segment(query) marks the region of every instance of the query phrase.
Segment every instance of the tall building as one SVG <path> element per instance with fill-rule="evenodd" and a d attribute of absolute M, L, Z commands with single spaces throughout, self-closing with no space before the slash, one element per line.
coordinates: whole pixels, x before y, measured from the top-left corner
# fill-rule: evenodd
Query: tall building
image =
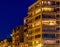
<path fill-rule="evenodd" d="M 14 28 L 12 32 L 12 47 L 19 47 L 20 43 L 24 42 L 24 29 L 23 31 L 24 27 L 23 26 L 19 26 L 19 27 Z"/>
<path fill-rule="evenodd" d="M 24 36 L 24 42 L 28 44 L 28 47 L 60 47 L 60 0 L 37 0 L 35 3 L 28 7 L 28 16 L 24 18 L 24 34 L 25 38 Z"/>

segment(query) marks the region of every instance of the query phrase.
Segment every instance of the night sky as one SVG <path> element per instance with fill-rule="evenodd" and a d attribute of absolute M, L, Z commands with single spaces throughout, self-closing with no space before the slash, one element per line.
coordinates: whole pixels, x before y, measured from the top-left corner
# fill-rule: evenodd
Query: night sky
<path fill-rule="evenodd" d="M 17 26 L 22 25 L 23 25 L 23 18 L 27 15 L 28 7 L 29 6 L 35 2 L 37 0 L 0 0 L 0 40 L 4 39 L 11 36 L 9 35 L 12 33 L 12 29 Z"/>

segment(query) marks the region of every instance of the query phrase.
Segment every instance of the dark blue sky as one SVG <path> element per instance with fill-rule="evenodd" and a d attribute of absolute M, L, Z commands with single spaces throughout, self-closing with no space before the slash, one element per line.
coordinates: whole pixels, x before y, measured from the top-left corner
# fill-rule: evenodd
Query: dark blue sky
<path fill-rule="evenodd" d="M 37 0 L 0 0 L 0 39 L 4 39 L 8 37 L 6 36 L 9 36 L 11 34 L 12 30 L 12 28 L 13 28 L 19 25 L 23 25 L 23 18 L 27 15 L 28 7 L 29 6 L 35 2 Z"/>

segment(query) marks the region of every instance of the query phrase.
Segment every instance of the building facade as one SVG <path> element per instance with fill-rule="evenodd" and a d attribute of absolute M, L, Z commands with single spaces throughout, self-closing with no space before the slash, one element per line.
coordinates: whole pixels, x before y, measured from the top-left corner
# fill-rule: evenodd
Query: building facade
<path fill-rule="evenodd" d="M 10 38 L 9 38 L 2 40 L 0 43 L 0 47 L 12 47 L 12 39 Z"/>
<path fill-rule="evenodd" d="M 24 42 L 24 32 L 23 34 L 24 30 L 23 31 L 24 27 L 23 26 L 19 26 L 19 27 L 14 28 L 12 32 L 12 47 L 19 47 L 20 43 L 23 42 Z"/>
<path fill-rule="evenodd" d="M 24 42 L 28 44 L 28 47 L 60 47 L 60 0 L 37 0 L 35 3 L 28 7 L 28 16 L 24 18 L 24 34 L 25 38 L 24 36 Z M 26 40 L 27 40 L 27 41 L 26 42 Z"/>

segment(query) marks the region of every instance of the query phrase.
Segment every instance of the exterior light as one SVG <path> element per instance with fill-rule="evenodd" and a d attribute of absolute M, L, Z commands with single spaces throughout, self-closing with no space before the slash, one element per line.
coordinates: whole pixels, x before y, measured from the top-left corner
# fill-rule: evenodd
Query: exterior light
<path fill-rule="evenodd" d="M 28 33 L 26 36 L 28 37 Z"/>
<path fill-rule="evenodd" d="M 12 37 L 12 34 L 9 35 Z"/>

